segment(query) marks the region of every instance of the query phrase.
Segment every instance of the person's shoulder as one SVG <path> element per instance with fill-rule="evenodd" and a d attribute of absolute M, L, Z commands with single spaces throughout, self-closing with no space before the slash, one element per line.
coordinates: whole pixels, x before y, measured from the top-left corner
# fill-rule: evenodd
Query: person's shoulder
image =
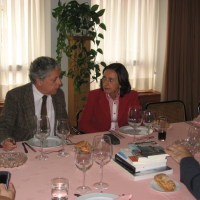
<path fill-rule="evenodd" d="M 31 89 L 32 91 L 32 84 L 30 83 L 28 83 L 26 84 L 12 89 L 7 92 L 9 94 L 14 94 L 19 95 L 26 92 L 26 91 Z"/>
<path fill-rule="evenodd" d="M 137 91 L 133 90 L 129 90 L 131 91 L 125 95 L 130 96 L 137 96 L 138 95 Z"/>
<path fill-rule="evenodd" d="M 102 93 L 104 93 L 104 91 L 103 91 L 99 88 L 100 89 L 90 90 L 89 93 L 91 95 L 98 95 Z"/>

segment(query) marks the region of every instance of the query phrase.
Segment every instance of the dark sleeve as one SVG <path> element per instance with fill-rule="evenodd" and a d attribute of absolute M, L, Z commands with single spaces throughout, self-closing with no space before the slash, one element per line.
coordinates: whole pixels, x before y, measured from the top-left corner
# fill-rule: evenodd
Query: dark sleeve
<path fill-rule="evenodd" d="M 183 158 L 180 163 L 181 181 L 181 182 L 185 184 L 185 185 L 188 189 L 193 195 L 195 198 L 200 199 L 200 166 L 198 162 L 192 157 L 185 157 L 187 158 Z"/>
<path fill-rule="evenodd" d="M 6 100 L 5 101 L 4 106 L 0 115 L 0 143 L 5 139 L 9 137 L 13 137 L 13 132 L 15 124 L 16 118 L 17 118 L 18 108 L 17 106 L 18 104 L 13 97 L 13 96 L 11 92 L 7 92 L 6 96 Z"/>

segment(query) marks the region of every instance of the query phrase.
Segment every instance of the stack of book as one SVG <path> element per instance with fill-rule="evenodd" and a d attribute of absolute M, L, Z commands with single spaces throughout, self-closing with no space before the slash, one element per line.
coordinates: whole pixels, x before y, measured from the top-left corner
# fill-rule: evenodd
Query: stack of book
<path fill-rule="evenodd" d="M 146 142 L 130 144 L 129 145 L 127 149 L 121 149 L 121 151 L 116 154 L 114 159 L 112 159 L 112 163 L 113 163 L 123 171 L 129 175 L 135 180 L 141 180 L 154 177 L 155 174 L 162 173 L 169 174 L 173 172 L 173 170 L 167 166 L 167 161 L 166 157 L 170 155 L 165 153 L 164 149 L 158 144 L 154 141 L 150 141 L 152 142 Z"/>

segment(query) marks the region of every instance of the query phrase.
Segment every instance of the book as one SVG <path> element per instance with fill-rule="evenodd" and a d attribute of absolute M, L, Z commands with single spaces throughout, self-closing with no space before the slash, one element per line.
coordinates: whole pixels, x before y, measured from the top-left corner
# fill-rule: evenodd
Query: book
<path fill-rule="evenodd" d="M 166 166 L 166 164 L 167 160 L 163 161 L 165 162 L 152 163 L 148 164 L 150 163 L 144 164 L 132 164 L 132 162 L 128 160 L 128 158 L 124 156 L 122 152 L 120 152 L 115 155 L 115 159 L 122 163 L 128 167 L 136 172 L 147 170 L 148 170 L 152 169 Z"/>
<path fill-rule="evenodd" d="M 149 170 L 142 171 L 140 172 L 136 172 L 133 170 L 129 168 L 125 165 L 122 163 L 121 163 L 114 158 L 112 160 L 111 158 L 111 163 L 115 166 L 121 171 L 127 175 L 135 181 L 143 180 L 145 179 L 152 178 L 156 175 L 160 173 L 171 174 L 173 173 L 173 169 L 167 166 L 162 167 Z"/>
<path fill-rule="evenodd" d="M 135 165 L 140 164 L 146 164 L 162 162 L 166 162 L 166 155 L 153 157 L 153 158 L 135 156 L 130 149 L 124 148 L 122 148 L 121 151 L 129 160 L 131 163 Z"/>
<path fill-rule="evenodd" d="M 156 160 L 155 159 L 161 158 L 161 159 L 167 156 L 169 156 L 164 150 L 164 148 L 162 147 L 154 141 L 151 141 L 149 142 L 136 143 L 130 144 L 128 145 L 128 149 L 132 151 L 130 152 L 133 154 L 133 158 L 132 156 L 133 161 L 137 160 L 139 161 L 141 160 L 152 159 Z"/>

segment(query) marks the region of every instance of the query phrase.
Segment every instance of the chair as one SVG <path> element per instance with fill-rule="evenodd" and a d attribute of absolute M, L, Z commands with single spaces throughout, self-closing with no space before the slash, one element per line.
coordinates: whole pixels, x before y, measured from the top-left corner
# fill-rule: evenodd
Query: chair
<path fill-rule="evenodd" d="M 73 129 L 73 130 L 76 134 L 77 135 L 85 134 L 85 133 L 78 130 L 78 123 L 80 116 L 82 112 L 82 110 L 79 110 L 76 115 L 76 121 L 77 125 L 71 128 Z"/>
<path fill-rule="evenodd" d="M 147 103 L 145 107 L 145 110 L 154 111 L 156 112 L 156 119 L 160 116 L 165 116 L 168 118 L 168 122 L 171 123 L 173 123 L 187 121 L 186 113 L 185 108 L 185 106 L 183 102 L 179 100 L 174 100 L 176 101 L 171 101 L 155 102 Z"/>

